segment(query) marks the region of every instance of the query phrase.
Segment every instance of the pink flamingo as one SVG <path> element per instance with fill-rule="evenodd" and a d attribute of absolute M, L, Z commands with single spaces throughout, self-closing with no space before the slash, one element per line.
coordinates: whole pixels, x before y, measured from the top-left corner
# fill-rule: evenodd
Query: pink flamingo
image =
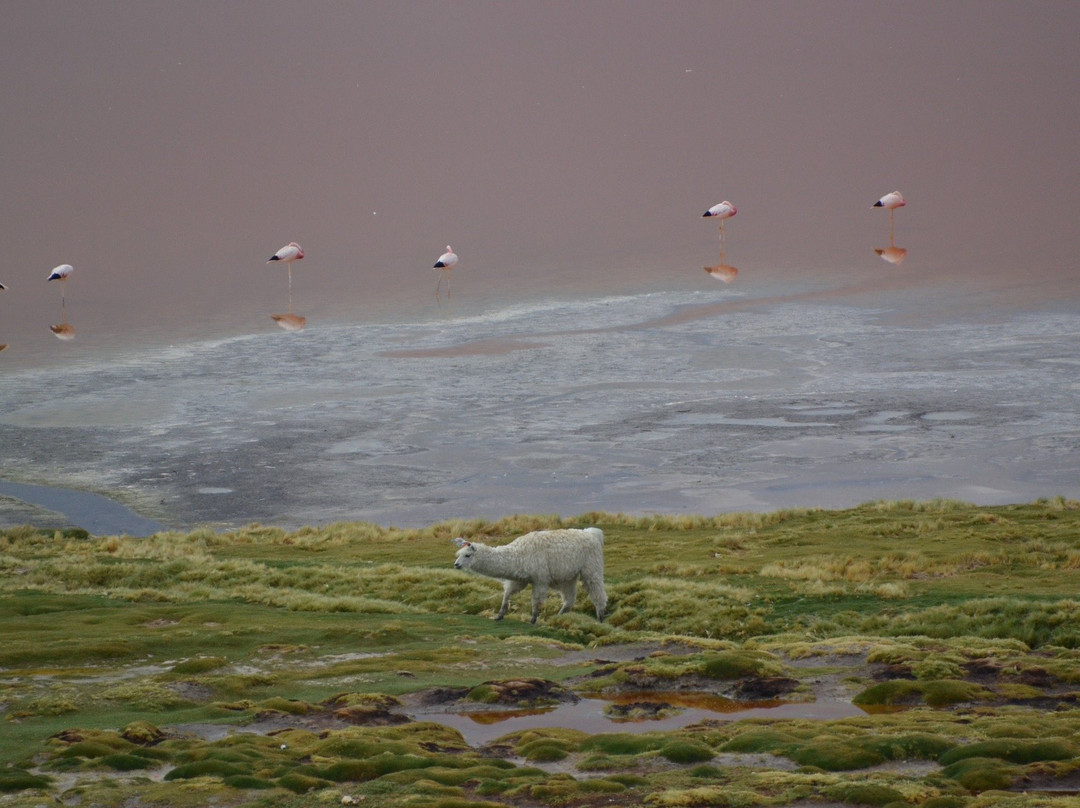
<path fill-rule="evenodd" d="M 280 249 L 265 262 L 281 261 L 286 263 L 288 267 L 289 299 L 289 312 L 292 313 L 292 286 L 291 263 L 296 260 L 300 260 L 304 258 L 304 252 L 301 246 L 295 242 L 291 242 Z"/>
<path fill-rule="evenodd" d="M 730 202 L 725 200 L 709 208 L 701 217 L 706 218 L 711 217 L 719 219 L 719 237 L 722 242 L 725 237 L 723 221 L 736 215 L 737 211 L 736 207 Z"/>
<path fill-rule="evenodd" d="M 61 281 L 62 295 L 62 308 L 63 308 L 66 295 L 66 281 L 73 272 L 73 266 L 69 264 L 63 264 L 54 268 L 47 277 L 47 281 L 57 280 Z"/>
<path fill-rule="evenodd" d="M 899 191 L 894 191 L 887 194 L 874 203 L 871 207 L 881 207 L 889 210 L 890 244 L 892 243 L 893 235 L 893 214 L 895 209 L 905 206 L 906 202 Z"/>
<path fill-rule="evenodd" d="M 61 282 L 62 296 L 62 324 L 49 327 L 58 338 L 68 340 L 73 339 L 75 334 L 73 326 L 67 324 L 66 307 L 66 282 L 74 270 L 71 264 L 63 264 L 53 268 L 47 278 L 47 283 L 57 279 Z"/>
<path fill-rule="evenodd" d="M 441 255 L 436 262 L 433 268 L 439 272 L 439 280 L 436 290 L 436 297 L 438 298 L 444 274 L 447 280 L 448 298 L 450 297 L 450 276 L 449 271 L 455 267 L 459 260 L 458 256 L 454 253 L 450 245 L 446 245 L 446 252 Z"/>

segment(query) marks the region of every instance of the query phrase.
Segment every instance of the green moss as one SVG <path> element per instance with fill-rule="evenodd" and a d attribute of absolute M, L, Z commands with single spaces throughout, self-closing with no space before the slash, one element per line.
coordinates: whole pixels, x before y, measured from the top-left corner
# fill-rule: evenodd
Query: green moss
<path fill-rule="evenodd" d="M 363 760 L 346 760 L 332 764 L 320 770 L 320 774 L 323 778 L 336 782 L 354 781 L 361 782 L 379 777 L 379 773 L 373 765 Z"/>
<path fill-rule="evenodd" d="M 499 691 L 493 686 L 489 684 L 482 684 L 471 689 L 466 696 L 467 700 L 483 704 L 493 704 L 498 702 L 499 698 Z"/>
<path fill-rule="evenodd" d="M 947 707 L 951 705 L 980 701 L 993 695 L 980 685 L 962 681 L 950 680 L 917 681 L 905 680 L 889 680 L 869 687 L 853 699 L 853 703 L 864 706 L 887 706 L 924 703 L 932 707 Z"/>
<path fill-rule="evenodd" d="M 99 759 L 100 764 L 118 771 L 129 771 L 143 769 L 149 766 L 154 765 L 154 761 L 144 757 L 131 754 L 112 754 Z"/>
<path fill-rule="evenodd" d="M 697 742 L 679 739 L 664 744 L 659 750 L 659 754 L 671 762 L 683 764 L 699 763 L 711 759 L 714 755 L 712 749 L 705 745 Z"/>
<path fill-rule="evenodd" d="M 942 796 L 933 796 L 922 802 L 920 808 L 965 808 L 968 801 L 962 797 L 947 795 Z"/>
<path fill-rule="evenodd" d="M 760 754 L 760 753 L 782 755 L 794 748 L 797 743 L 796 739 L 789 734 L 776 730 L 755 728 L 744 731 L 721 746 L 719 751 L 735 753 Z"/>
<path fill-rule="evenodd" d="M 972 757 L 957 761 L 943 768 L 941 772 L 941 776 L 954 780 L 970 791 L 977 793 L 988 790 L 1009 789 L 1017 775 L 1016 767 L 1008 765 L 997 759 Z"/>
<path fill-rule="evenodd" d="M 828 771 L 847 771 L 861 769 L 877 765 L 885 761 L 885 757 L 872 747 L 872 741 L 866 742 L 861 739 L 834 739 L 828 738 L 815 740 L 790 752 L 789 756 L 798 763 L 804 766 L 811 766 Z"/>
<path fill-rule="evenodd" d="M 553 762 L 565 759 L 569 753 L 566 744 L 550 738 L 543 738 L 518 746 L 518 753 L 527 760 L 531 762 Z"/>
<path fill-rule="evenodd" d="M 185 660 L 173 666 L 171 670 L 176 674 L 190 675 L 204 673 L 225 667 L 229 663 L 226 659 L 219 657 L 210 657 L 200 656 Z"/>
<path fill-rule="evenodd" d="M 943 754 L 940 759 L 940 763 L 947 766 L 958 761 L 973 758 L 994 758 L 1017 764 L 1026 764 L 1047 761 L 1069 760 L 1077 756 L 1077 746 L 1058 740 L 1028 741 L 1005 739 L 996 739 L 957 747 Z"/>
<path fill-rule="evenodd" d="M 888 760 L 937 760 L 956 745 L 955 741 L 943 736 L 926 733 L 912 733 L 892 736 L 869 738 L 872 748 Z"/>
<path fill-rule="evenodd" d="M 390 754 L 383 754 L 369 758 L 365 762 L 372 766 L 378 777 L 391 773 L 411 769 L 422 769 L 436 765 L 437 761 L 425 756 L 414 754 L 404 754 L 400 755 Z"/>
<path fill-rule="evenodd" d="M 270 710 L 291 715 L 306 715 L 312 711 L 311 705 L 299 700 L 276 697 L 265 700 L 259 703 L 258 707 L 265 710 Z"/>
<path fill-rule="evenodd" d="M 121 733 L 121 737 L 125 740 L 131 743 L 143 746 L 147 746 L 161 742 L 165 736 L 163 732 L 155 725 L 145 720 L 140 720 L 132 722 L 125 726 Z"/>
<path fill-rule="evenodd" d="M 845 783 L 827 788 L 824 793 L 828 798 L 853 805 L 867 805 L 882 806 L 892 803 L 907 804 L 903 794 L 896 789 L 880 784 L 860 782 Z"/>
<path fill-rule="evenodd" d="M 244 790 L 264 790 L 276 788 L 276 784 L 272 781 L 257 777 L 248 775 L 235 775 L 224 778 L 224 784 L 232 788 Z"/>
<path fill-rule="evenodd" d="M 310 791 L 324 788 L 332 784 L 330 781 L 320 778 L 295 772 L 291 772 L 277 779 L 277 785 L 294 793 L 299 794 L 304 794 Z"/>
<path fill-rule="evenodd" d="M 80 741 L 72 744 L 59 753 L 62 758 L 85 758 L 92 759 L 105 757 L 127 747 L 127 744 L 107 743 L 101 739 L 91 741 Z"/>
<path fill-rule="evenodd" d="M 180 780 L 208 776 L 225 778 L 229 776 L 250 773 L 241 767 L 221 760 L 206 759 L 178 766 L 168 772 L 165 776 L 165 781 Z"/>
<path fill-rule="evenodd" d="M 50 777 L 33 774 L 21 768 L 0 768 L 0 793 L 9 793 L 23 790 L 48 788 L 52 782 Z"/>
<path fill-rule="evenodd" d="M 709 678 L 719 680 L 732 680 L 752 676 L 759 676 L 777 672 L 777 665 L 761 653 L 739 652 L 730 651 L 706 656 L 702 668 L 703 675 Z"/>
<path fill-rule="evenodd" d="M 593 736 L 582 743 L 580 749 L 584 752 L 596 752 L 607 755 L 634 755 L 655 750 L 663 745 L 664 740 L 645 735 L 637 735 L 625 733 L 618 733 Z"/>
<path fill-rule="evenodd" d="M 922 689 L 923 697 L 927 705 L 933 707 L 944 707 L 983 700 L 993 695 L 980 685 L 962 681 L 950 680 L 934 680 L 922 683 Z"/>

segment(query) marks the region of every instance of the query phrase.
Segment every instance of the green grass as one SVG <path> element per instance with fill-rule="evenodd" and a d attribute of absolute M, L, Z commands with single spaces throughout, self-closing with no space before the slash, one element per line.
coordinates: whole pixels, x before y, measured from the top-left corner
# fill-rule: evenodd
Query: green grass
<path fill-rule="evenodd" d="M 257 525 L 223 534 L 207 530 L 134 539 L 16 528 L 0 532 L 0 789 L 7 805 L 37 805 L 61 775 L 85 777 L 76 788 L 85 804 L 119 804 L 136 792 L 149 804 L 298 805 L 353 796 L 370 805 L 539 804 L 771 805 L 800 800 L 980 808 L 978 794 L 1038 778 L 1071 782 L 1080 768 L 1080 707 L 1080 503 L 1054 498 L 1024 505 L 980 507 L 950 501 L 873 503 L 842 511 L 810 509 L 713 517 L 523 516 L 494 522 L 457 520 L 415 531 L 345 523 L 291 532 Z M 664 733 L 595 735 L 549 730 L 507 739 L 524 765 L 475 756 L 454 732 L 431 724 L 314 733 L 292 730 L 277 738 L 237 734 L 222 742 L 162 738 L 157 728 L 183 724 L 244 724 L 261 712 L 300 718 L 332 709 L 382 710 L 398 696 L 433 687 L 476 687 L 484 682 L 529 676 L 567 683 L 592 672 L 605 647 L 626 643 L 679 644 L 688 652 L 655 654 L 579 680 L 578 690 L 693 684 L 721 691 L 745 679 L 832 671 L 844 655 L 902 673 L 876 683 L 864 671 L 850 684 L 862 703 L 892 710 L 841 721 L 737 721 Z M 455 535 L 501 543 L 535 528 L 594 525 L 604 529 L 609 618 L 598 624 L 583 592 L 573 612 L 557 616 L 558 598 L 550 597 L 536 626 L 528 624 L 528 594 L 519 594 L 506 621 L 492 622 L 502 596 L 499 582 L 453 570 Z M 800 767 L 796 772 L 709 762 L 716 755 L 777 755 Z M 932 774 L 893 773 L 882 765 L 906 761 L 934 764 Z M 575 779 L 532 767 L 557 764 L 604 775 Z M 569 666 L 558 661 L 568 648 L 591 650 Z M 1068 796 L 1050 795 L 1037 804 L 1066 807 Z"/>

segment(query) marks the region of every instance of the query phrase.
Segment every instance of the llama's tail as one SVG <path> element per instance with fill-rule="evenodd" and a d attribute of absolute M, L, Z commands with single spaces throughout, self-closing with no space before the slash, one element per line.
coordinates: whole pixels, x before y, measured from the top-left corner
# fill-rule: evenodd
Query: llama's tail
<path fill-rule="evenodd" d="M 595 527 L 585 528 L 585 532 L 594 538 L 598 540 L 601 545 L 604 543 L 604 535 L 602 531 L 598 528 Z"/>

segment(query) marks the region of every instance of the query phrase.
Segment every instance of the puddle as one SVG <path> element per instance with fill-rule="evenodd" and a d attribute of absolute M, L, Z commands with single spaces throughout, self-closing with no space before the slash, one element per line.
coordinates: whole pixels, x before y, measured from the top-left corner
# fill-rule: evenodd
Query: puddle
<path fill-rule="evenodd" d="M 706 720 L 722 721 L 758 718 L 831 720 L 866 715 L 864 711 L 849 702 L 833 701 L 807 703 L 774 701 L 758 702 L 740 702 L 705 693 L 632 693 L 610 698 L 584 698 L 575 704 L 565 704 L 547 709 L 486 711 L 454 713 L 408 713 L 413 720 L 438 723 L 459 731 L 470 746 L 484 745 L 502 736 L 527 729 L 560 728 L 579 730 L 591 734 L 616 733 L 639 733 L 674 730 Z M 681 709 L 676 713 L 647 718 L 614 718 L 606 713 L 607 707 L 634 703 L 662 703 Z"/>
<path fill-rule="evenodd" d="M 0 480 L 0 496 L 8 497 L 59 513 L 76 525 L 86 530 L 92 535 L 127 535 L 135 537 L 144 537 L 152 535 L 164 529 L 161 524 L 141 516 L 117 502 L 103 496 L 84 491 L 48 486 L 34 485 Z"/>

